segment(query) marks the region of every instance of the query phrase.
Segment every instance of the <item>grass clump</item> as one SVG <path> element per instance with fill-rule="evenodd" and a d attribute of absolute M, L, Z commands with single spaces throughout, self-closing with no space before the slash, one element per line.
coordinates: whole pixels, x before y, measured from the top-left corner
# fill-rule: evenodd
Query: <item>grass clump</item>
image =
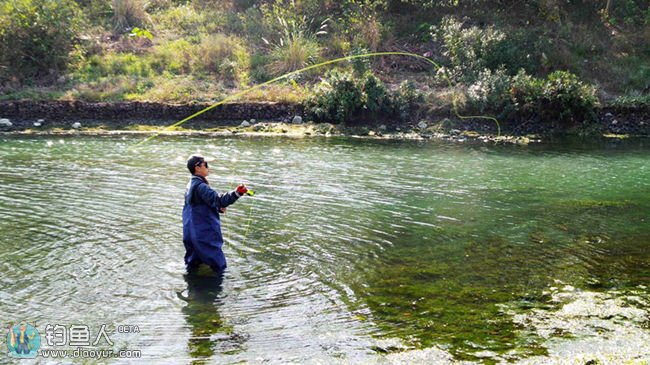
<path fill-rule="evenodd" d="M 631 94 L 623 95 L 616 98 L 611 104 L 612 106 L 619 107 L 650 107 L 650 94 L 632 93 Z"/>
<path fill-rule="evenodd" d="M 113 24 L 113 30 L 114 34 L 120 34 L 134 27 L 140 27 L 147 28 L 151 23 L 148 13 L 145 10 L 145 2 L 141 0 L 112 0 L 111 4 L 113 16 L 112 20 Z"/>

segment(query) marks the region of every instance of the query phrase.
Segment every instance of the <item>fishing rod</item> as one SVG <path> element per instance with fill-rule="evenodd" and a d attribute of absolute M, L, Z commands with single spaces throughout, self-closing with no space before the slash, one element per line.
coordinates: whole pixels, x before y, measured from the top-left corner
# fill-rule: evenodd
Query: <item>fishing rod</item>
<path fill-rule="evenodd" d="M 362 54 L 346 56 L 326 61 L 305 67 L 301 69 L 290 72 L 265 82 L 230 95 L 211 105 L 175 123 L 137 143 L 127 148 L 136 147 L 149 141 L 164 132 L 175 128 L 190 120 L 215 108 L 220 105 L 238 98 L 246 94 L 279 81 L 290 78 L 295 75 L 311 70 L 325 66 L 361 58 L 366 58 L 390 56 L 400 56 L 411 57 L 423 60 L 432 65 L 438 70 L 443 68 L 430 58 L 417 54 L 406 52 L 375 52 Z M 497 127 L 497 136 L 501 135 L 500 125 L 497 119 L 493 117 L 482 115 L 464 116 L 459 113 L 456 99 L 454 96 L 452 103 L 454 114 L 460 119 L 483 119 L 493 121 Z M 450 88 L 453 87 L 452 82 L 445 71 L 444 76 Z"/>

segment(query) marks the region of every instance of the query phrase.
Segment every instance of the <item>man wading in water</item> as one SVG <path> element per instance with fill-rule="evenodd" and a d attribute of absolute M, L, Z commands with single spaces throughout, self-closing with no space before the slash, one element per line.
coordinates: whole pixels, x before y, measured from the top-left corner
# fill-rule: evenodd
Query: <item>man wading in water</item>
<path fill-rule="evenodd" d="M 215 273 L 220 274 L 227 266 L 226 259 L 222 250 L 223 243 L 219 213 L 225 213 L 225 208 L 235 202 L 240 197 L 249 191 L 244 185 L 239 185 L 234 191 L 221 195 L 210 187 L 206 178 L 209 174 L 208 162 L 201 156 L 192 156 L 187 162 L 187 167 L 192 175 L 185 194 L 185 202 L 183 210 L 183 241 L 186 251 L 184 259 L 188 274 L 196 271 L 201 263 L 210 266 Z"/>

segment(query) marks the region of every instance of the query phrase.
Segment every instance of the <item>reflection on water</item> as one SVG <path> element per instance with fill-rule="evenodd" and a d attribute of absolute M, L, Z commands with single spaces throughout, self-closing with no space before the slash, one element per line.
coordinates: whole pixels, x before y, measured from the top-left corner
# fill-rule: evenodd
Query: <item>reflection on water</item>
<path fill-rule="evenodd" d="M 218 298 L 222 291 L 223 275 L 189 274 L 185 274 L 184 278 L 187 283 L 187 289 L 185 293 L 179 293 L 179 298 L 187 303 L 182 310 L 186 320 L 191 329 L 191 335 L 188 340 L 188 346 L 190 355 L 194 358 L 199 359 L 206 359 L 215 354 L 215 349 L 216 343 L 211 336 L 219 334 L 228 334 L 232 332 L 232 327 L 229 328 L 222 319 L 219 313 L 219 303 Z"/>
<path fill-rule="evenodd" d="M 643 140 L 601 144 L 505 146 L 336 139 L 160 138 L 134 152 L 126 150 L 137 139 L 96 137 L 43 138 L 2 136 L 0 146 L 0 321 L 7 324 L 22 320 L 39 324 L 138 325 L 143 331 L 137 334 L 112 333 L 117 348 L 141 349 L 145 361 L 176 363 L 254 362 L 283 363 L 445 363 L 463 360 L 491 363 L 502 361 L 540 361 L 567 358 L 589 360 L 589 345 L 608 349 L 594 354 L 594 359 L 646 360 L 650 355 L 638 342 L 648 337 L 650 269 L 650 151 Z M 181 213 L 185 185 L 189 176 L 184 167 L 187 156 L 198 151 L 215 159 L 210 185 L 222 191 L 243 182 L 255 189 L 256 197 L 240 199 L 222 218 L 229 268 L 222 279 L 207 272 L 197 276 L 184 276 Z M 632 336 L 639 340 L 612 355 L 614 344 Z"/>

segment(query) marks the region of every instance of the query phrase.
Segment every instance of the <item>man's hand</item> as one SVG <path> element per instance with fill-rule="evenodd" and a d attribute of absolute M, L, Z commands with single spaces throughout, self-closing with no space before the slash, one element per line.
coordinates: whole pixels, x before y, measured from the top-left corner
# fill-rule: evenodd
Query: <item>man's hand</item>
<path fill-rule="evenodd" d="M 248 190 L 245 185 L 242 184 L 238 186 L 237 185 L 236 192 L 241 196 L 245 195 L 248 191 Z"/>
<path fill-rule="evenodd" d="M 226 213 L 226 209 L 225 207 L 221 207 L 220 209 L 219 207 L 219 213 L 225 214 Z"/>

